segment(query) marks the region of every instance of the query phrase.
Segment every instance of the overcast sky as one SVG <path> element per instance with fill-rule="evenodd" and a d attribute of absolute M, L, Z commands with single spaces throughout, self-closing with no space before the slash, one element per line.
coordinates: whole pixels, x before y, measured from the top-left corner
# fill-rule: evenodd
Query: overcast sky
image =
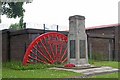
<path fill-rule="evenodd" d="M 43 28 L 42 24 L 47 24 L 48 26 L 46 27 L 51 27 L 53 25 L 59 25 L 60 30 L 68 30 L 69 26 L 69 19 L 68 21 L 69 16 L 76 15 L 80 15 L 85 16 L 86 20 L 85 21 L 85 27 L 97 26 L 101 25 L 116 24 L 118 21 L 118 1 L 120 0 L 33 0 L 33 2 L 28 4 L 24 4 L 24 7 L 26 11 L 25 13 L 24 20 L 27 24 L 27 28 Z M 0 29 L 5 29 L 9 27 L 5 25 L 10 25 L 12 23 L 18 23 L 19 21 L 19 19 L 9 19 L 5 17 L 7 16 L 1 16 L 2 19 L 2 23 L 0 25 L 2 25 L 2 27 L 0 27 Z"/>

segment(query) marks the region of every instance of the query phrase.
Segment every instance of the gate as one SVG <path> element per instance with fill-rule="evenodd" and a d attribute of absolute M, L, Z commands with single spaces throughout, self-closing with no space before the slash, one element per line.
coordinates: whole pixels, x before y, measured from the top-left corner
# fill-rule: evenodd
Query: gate
<path fill-rule="evenodd" d="M 25 65 L 39 63 L 51 64 L 58 63 L 63 63 L 67 61 L 67 44 L 68 40 L 67 36 L 66 36 L 63 34 L 56 32 L 49 32 L 44 34 L 43 34 L 39 36 L 34 40 L 32 42 L 28 47 L 24 56 L 23 61 L 23 65 Z"/>

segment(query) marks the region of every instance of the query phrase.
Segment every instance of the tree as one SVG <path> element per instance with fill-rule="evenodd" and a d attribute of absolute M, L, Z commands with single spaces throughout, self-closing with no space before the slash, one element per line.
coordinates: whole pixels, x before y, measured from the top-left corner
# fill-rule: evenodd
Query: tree
<path fill-rule="evenodd" d="M 9 28 L 9 29 L 14 30 L 20 30 L 21 29 L 21 25 L 20 27 L 19 23 L 14 23 L 16 24 L 11 24 Z"/>
<path fill-rule="evenodd" d="M 15 2 L 17 3 L 13 2 L 7 3 L 8 2 L 3 3 L 2 1 L 2 7 L 3 11 L 2 9 L 2 15 L 7 15 L 8 18 L 10 18 L 23 17 L 24 15 L 25 9 L 23 8 L 23 4 L 25 3 L 21 2 Z"/>
<path fill-rule="evenodd" d="M 27 28 L 26 27 L 26 23 L 23 22 L 23 17 L 21 17 L 19 21 L 19 23 L 11 24 L 9 28 L 10 29 L 15 30 L 19 30 Z"/>
<path fill-rule="evenodd" d="M 26 27 L 25 24 L 26 23 L 23 23 L 24 14 L 25 10 L 23 7 L 24 2 L 23 4 L 23 2 L 15 2 L 17 3 L 13 2 L 8 2 L 10 3 L 5 2 L 3 3 L 2 1 L 2 7 L 3 11 L 2 9 L 2 15 L 5 15 L 9 18 L 15 18 L 19 17 L 20 18 L 19 23 L 11 24 L 9 28 L 10 29 L 19 30 L 20 29 L 24 29 Z M 26 3 L 30 3 L 28 2 L 27 2 Z"/>
<path fill-rule="evenodd" d="M 23 21 L 23 17 L 21 17 L 19 21 L 19 24 L 22 29 L 24 25 Z"/>

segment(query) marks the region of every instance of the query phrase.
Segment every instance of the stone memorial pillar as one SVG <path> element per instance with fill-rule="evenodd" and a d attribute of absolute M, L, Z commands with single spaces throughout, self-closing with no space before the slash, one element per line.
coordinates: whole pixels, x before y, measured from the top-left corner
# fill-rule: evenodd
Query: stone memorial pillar
<path fill-rule="evenodd" d="M 68 42 L 68 63 L 75 64 L 77 66 L 89 66 L 88 61 L 88 56 L 87 51 L 88 53 L 87 48 L 87 36 L 85 30 L 85 18 L 84 16 L 76 15 L 74 16 L 70 16 L 69 19 L 69 27 Z"/>

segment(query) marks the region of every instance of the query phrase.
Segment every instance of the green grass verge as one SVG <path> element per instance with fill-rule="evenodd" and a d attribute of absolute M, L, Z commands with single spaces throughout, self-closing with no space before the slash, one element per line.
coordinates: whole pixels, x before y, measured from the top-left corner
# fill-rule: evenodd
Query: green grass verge
<path fill-rule="evenodd" d="M 22 62 L 9 62 L 7 63 L 3 63 L 2 76 L 4 78 L 68 78 L 76 76 L 81 76 L 81 74 L 79 73 L 65 71 L 53 70 L 48 69 L 48 68 L 56 66 L 62 66 L 60 65 L 54 65 L 40 64 L 34 64 L 34 65 L 32 64 L 28 66 L 24 66 L 20 63 Z"/>
<path fill-rule="evenodd" d="M 0 78 L 2 78 L 2 68 L 0 68 Z"/>
<path fill-rule="evenodd" d="M 99 66 L 107 66 L 120 69 L 120 62 L 112 61 L 91 61 L 92 65 Z M 107 74 L 94 76 L 90 78 L 119 78 L 120 72 L 116 72 L 116 73 Z"/>
<path fill-rule="evenodd" d="M 15 70 L 7 68 L 3 68 L 3 70 L 2 77 L 5 78 L 68 78 L 66 77 L 70 78 L 68 77 L 80 76 L 80 74 L 78 73 L 70 72 L 66 71 L 62 71 L 54 70 L 44 69 L 30 70 Z"/>
<path fill-rule="evenodd" d="M 94 76 L 91 78 L 119 78 L 120 73 L 116 72 L 118 73 L 113 73 L 101 75 Z"/>
<path fill-rule="evenodd" d="M 34 64 L 34 65 L 32 64 L 28 66 L 23 66 L 21 62 L 10 62 L 6 63 L 3 63 L 2 76 L 4 78 L 70 78 L 76 76 L 80 76 L 83 74 L 71 72 L 65 71 L 54 70 L 50 70 L 47 68 L 58 66 L 62 66 L 60 65 L 55 65 L 39 64 Z M 117 65 L 120 65 L 120 62 L 112 61 L 91 61 L 90 63 L 96 66 L 110 66 L 114 68 L 120 68 L 120 66 Z M 111 74 L 99 75 L 91 77 L 92 78 L 118 78 L 118 73 L 113 73 Z"/>
<path fill-rule="evenodd" d="M 30 64 L 27 66 L 23 66 L 21 62 L 11 61 L 13 62 L 9 62 L 3 63 L 2 67 L 5 68 L 5 67 L 8 68 L 16 70 L 28 70 L 41 69 L 49 68 L 52 67 L 57 66 L 59 65 L 55 65 L 43 64 Z"/>
<path fill-rule="evenodd" d="M 119 68 L 120 70 L 120 62 L 112 61 L 95 61 L 91 63 L 96 66 L 109 66 L 115 68 Z"/>

